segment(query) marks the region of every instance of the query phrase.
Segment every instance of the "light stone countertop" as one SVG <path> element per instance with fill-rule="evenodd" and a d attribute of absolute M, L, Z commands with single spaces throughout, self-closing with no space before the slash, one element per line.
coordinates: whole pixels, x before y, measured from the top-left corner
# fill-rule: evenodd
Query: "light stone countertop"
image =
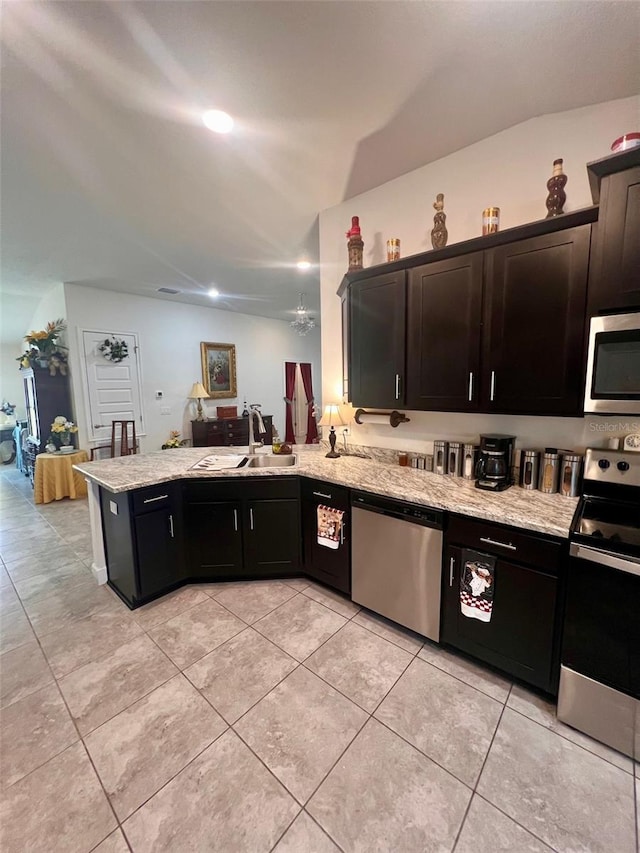
<path fill-rule="evenodd" d="M 206 456 L 241 453 L 243 448 L 179 448 L 80 464 L 73 467 L 92 481 L 112 492 L 117 493 L 179 479 L 291 476 L 313 477 L 343 486 L 397 499 L 567 539 L 578 499 L 525 490 L 514 486 L 499 494 L 476 489 L 473 482 L 355 456 L 342 456 L 337 459 L 325 458 L 325 447 L 293 447 L 299 461 L 296 466 L 285 468 L 205 470 L 190 470 L 192 466 Z"/>

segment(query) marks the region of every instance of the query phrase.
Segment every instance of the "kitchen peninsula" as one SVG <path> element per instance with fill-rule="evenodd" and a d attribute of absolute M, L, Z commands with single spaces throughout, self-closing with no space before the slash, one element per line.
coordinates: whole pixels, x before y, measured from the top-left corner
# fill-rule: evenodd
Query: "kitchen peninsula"
<path fill-rule="evenodd" d="M 493 494 L 476 490 L 471 482 L 458 478 L 451 478 L 364 458 L 346 455 L 336 459 L 326 459 L 322 447 L 296 448 L 298 462 L 295 467 L 258 469 L 228 469 L 216 472 L 193 470 L 193 466 L 206 455 L 202 448 L 185 448 L 88 463 L 75 466 L 88 480 L 94 552 L 93 573 L 100 584 L 108 581 L 102 537 L 99 488 L 116 494 L 181 480 L 308 477 L 380 495 L 566 539 L 578 500 L 514 487 L 502 494 Z"/>
<path fill-rule="evenodd" d="M 443 553 L 434 554 L 429 567 L 436 579 L 429 598 L 438 611 L 442 577 L 442 640 L 551 693 L 556 689 L 559 612 L 568 537 L 577 499 L 514 488 L 498 494 L 479 491 L 471 482 L 358 456 L 327 459 L 321 446 L 296 448 L 297 465 L 288 467 L 247 467 L 206 470 L 194 468 L 207 455 L 202 448 L 186 448 L 83 464 L 75 467 L 87 478 L 94 553 L 93 572 L 99 583 L 107 582 L 132 609 L 185 584 L 308 575 L 346 594 L 351 594 L 351 539 L 358 534 L 350 516 L 351 506 L 363 493 L 401 502 L 408 516 L 418 515 L 422 506 L 442 511 L 444 531 Z M 457 605 L 458 573 L 463 548 L 492 552 L 502 566 L 498 612 L 478 643 L 476 625 L 461 624 Z M 329 509 L 340 521 L 334 549 L 318 546 L 317 512 Z M 393 564 L 388 567 L 395 595 L 426 595 L 424 588 L 400 589 Z M 238 448 L 221 453 L 239 461 Z"/>

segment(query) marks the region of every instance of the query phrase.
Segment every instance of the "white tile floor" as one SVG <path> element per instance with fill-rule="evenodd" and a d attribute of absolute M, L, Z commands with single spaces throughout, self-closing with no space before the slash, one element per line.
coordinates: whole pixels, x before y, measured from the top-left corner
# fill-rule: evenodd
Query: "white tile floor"
<path fill-rule="evenodd" d="M 637 853 L 636 782 L 631 761 L 558 722 L 552 706 L 528 690 L 373 616 L 332 592 L 300 580 L 192 586 L 132 613 L 106 588 L 97 588 L 89 571 L 91 557 L 86 500 L 34 506 L 28 481 L 10 467 L 0 473 L 0 848 L 3 853 L 161 851 L 292 853 L 450 851 L 473 853 L 541 851 Z"/>

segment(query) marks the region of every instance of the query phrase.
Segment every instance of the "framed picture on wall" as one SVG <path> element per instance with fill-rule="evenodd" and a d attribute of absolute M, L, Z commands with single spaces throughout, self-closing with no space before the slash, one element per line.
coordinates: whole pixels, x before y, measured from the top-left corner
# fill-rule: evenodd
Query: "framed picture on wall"
<path fill-rule="evenodd" d="M 200 342 L 203 384 L 211 398 L 237 398 L 236 361 L 235 345 L 231 344 L 207 342 Z"/>

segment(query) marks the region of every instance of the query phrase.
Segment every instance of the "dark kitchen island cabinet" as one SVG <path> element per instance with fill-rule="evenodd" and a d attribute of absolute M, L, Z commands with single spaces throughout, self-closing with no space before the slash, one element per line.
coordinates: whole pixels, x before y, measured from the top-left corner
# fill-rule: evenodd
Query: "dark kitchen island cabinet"
<path fill-rule="evenodd" d="M 471 655 L 549 693 L 556 693 L 559 669 L 560 613 L 562 570 L 566 556 L 566 543 L 510 528 L 468 519 L 453 517 L 446 536 L 443 569 L 441 641 Z M 486 622 L 461 614 L 460 585 L 464 549 L 469 549 L 495 558 L 493 607 L 490 621 Z"/>
<path fill-rule="evenodd" d="M 108 583 L 130 607 L 136 607 L 181 585 L 185 581 L 184 549 L 180 487 L 173 483 L 165 483 L 157 486 L 116 494 L 101 488 L 101 501 L 105 549 L 108 568 Z"/>
<path fill-rule="evenodd" d="M 351 591 L 350 507 L 349 490 L 331 483 L 304 477 L 301 486 L 302 528 L 303 542 L 303 561 L 305 574 L 349 596 Z M 318 506 L 326 506 L 343 512 L 340 536 L 336 548 L 327 547 L 318 542 Z"/>
<path fill-rule="evenodd" d="M 351 402 L 355 405 L 386 408 L 394 408 L 405 403 L 405 326 L 406 272 L 402 270 L 397 272 L 379 275 L 355 283 L 350 287 L 349 302 L 349 394 Z"/>
<path fill-rule="evenodd" d="M 263 478 L 238 479 L 223 481 L 219 479 L 186 481 L 184 485 L 184 508 L 188 547 L 187 572 L 191 579 L 208 581 L 276 577 L 300 574 L 300 523 L 298 478 Z"/>
<path fill-rule="evenodd" d="M 587 165 L 594 202 L 600 202 L 600 212 L 597 227 L 595 231 L 590 265 L 589 288 L 589 315 L 640 308 L 640 147 L 620 154 L 615 154 Z"/>

